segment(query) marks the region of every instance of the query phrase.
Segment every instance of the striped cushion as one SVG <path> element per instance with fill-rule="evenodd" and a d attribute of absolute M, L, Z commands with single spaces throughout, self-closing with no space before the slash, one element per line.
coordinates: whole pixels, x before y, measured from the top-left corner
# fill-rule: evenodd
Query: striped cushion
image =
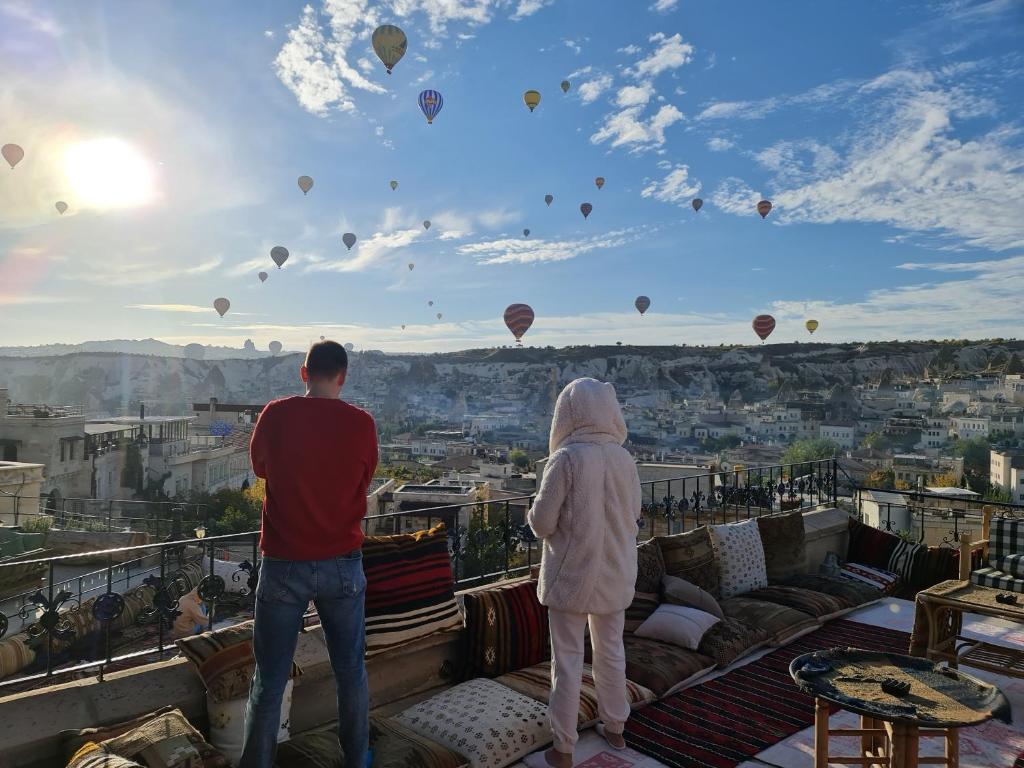
<path fill-rule="evenodd" d="M 36 652 L 26 644 L 27 635 L 16 635 L 0 641 L 0 679 L 12 675 L 26 667 L 36 659 Z"/>
<path fill-rule="evenodd" d="M 150 768 L 173 768 L 178 764 L 173 761 L 173 754 L 183 754 L 188 751 L 199 755 L 198 765 L 207 768 L 225 768 L 229 765 L 225 756 L 205 741 L 202 736 L 178 709 L 173 709 L 123 734 L 101 742 L 100 746 L 118 755 L 129 758 L 137 758 Z M 197 766 L 194 759 L 189 765 Z"/>
<path fill-rule="evenodd" d="M 468 760 L 461 755 L 436 742 L 409 729 L 394 719 L 373 716 L 370 723 L 370 743 L 373 754 L 373 768 L 461 768 L 468 765 Z"/>
<path fill-rule="evenodd" d="M 918 543 L 911 543 L 901 538 L 890 554 L 886 570 L 899 575 L 905 582 L 910 580 L 915 562 L 920 552 L 926 550 L 925 545 Z"/>
<path fill-rule="evenodd" d="M 787 579 L 784 585 L 799 587 L 834 596 L 839 598 L 853 606 L 859 606 L 882 599 L 883 594 L 877 587 L 860 582 L 838 577 L 813 574 L 800 574 Z"/>
<path fill-rule="evenodd" d="M 457 629 L 462 626 L 462 618 L 455 600 L 453 578 L 445 528 L 443 523 L 429 530 L 408 534 L 366 538 L 363 547 L 363 566 L 367 581 L 365 604 L 366 620 L 366 647 L 368 656 L 413 642 L 439 632 Z"/>
<path fill-rule="evenodd" d="M 721 606 L 726 616 L 749 626 L 765 630 L 769 634 L 768 641 L 774 645 L 783 645 L 800 636 L 819 627 L 820 623 L 816 618 L 802 611 L 771 603 L 742 597 L 734 597 L 721 602 Z"/>
<path fill-rule="evenodd" d="M 996 562 L 994 567 L 1016 578 L 1024 577 L 1024 554 L 1018 554 L 1004 557 Z"/>
<path fill-rule="evenodd" d="M 1024 519 L 1003 516 L 994 518 L 991 522 L 989 541 L 989 549 L 990 565 L 998 569 L 998 562 L 1007 556 L 1024 554 Z"/>
<path fill-rule="evenodd" d="M 863 564 L 850 562 L 843 565 L 840 571 L 841 577 L 878 588 L 886 595 L 893 593 L 899 584 L 899 575 Z"/>
<path fill-rule="evenodd" d="M 745 593 L 743 597 L 767 602 L 792 608 L 821 619 L 841 614 L 854 606 L 842 598 L 811 590 L 792 586 L 771 586 Z"/>
<path fill-rule="evenodd" d="M 465 594 L 464 599 L 468 645 L 466 662 L 469 676 L 493 677 L 536 664 L 550 657 L 549 629 L 547 609 L 538 602 L 536 582 L 524 581 Z"/>
<path fill-rule="evenodd" d="M 629 681 L 646 688 L 661 697 L 712 670 L 715 666 L 714 660 L 705 655 L 663 642 L 639 637 L 631 634 L 624 637 L 624 645 L 626 660 L 626 676 Z"/>
<path fill-rule="evenodd" d="M 655 593 L 635 592 L 633 601 L 625 612 L 624 632 L 629 633 L 634 633 L 646 619 L 650 617 L 659 606 L 659 595 Z"/>
<path fill-rule="evenodd" d="M 503 675 L 494 680 L 530 698 L 548 704 L 551 690 L 551 665 L 547 661 L 540 664 Z M 597 691 L 591 665 L 584 664 L 578 720 L 578 727 L 584 730 L 599 719 Z M 637 683 L 627 680 L 627 695 L 631 708 L 636 708 L 652 701 L 656 698 L 653 692 Z"/>
<path fill-rule="evenodd" d="M 89 742 L 75 753 L 67 764 L 65 768 L 142 768 L 141 764 L 112 753 L 95 743 Z"/>
<path fill-rule="evenodd" d="M 849 525 L 849 539 L 846 560 L 875 568 L 886 569 L 893 551 L 902 539 L 895 535 L 864 524 L 851 518 Z"/>
<path fill-rule="evenodd" d="M 999 570 L 989 567 L 971 571 L 971 581 L 977 585 L 987 587 L 1008 591 L 1024 593 L 1024 579 L 1018 578 Z"/>

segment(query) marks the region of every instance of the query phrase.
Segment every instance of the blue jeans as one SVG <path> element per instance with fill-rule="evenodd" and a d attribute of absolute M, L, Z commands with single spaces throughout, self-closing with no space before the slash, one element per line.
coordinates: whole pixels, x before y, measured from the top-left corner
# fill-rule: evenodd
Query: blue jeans
<path fill-rule="evenodd" d="M 271 768 L 275 757 L 283 694 L 289 675 L 303 615 L 312 600 L 318 611 L 336 681 L 339 721 L 339 740 L 348 768 L 364 768 L 368 748 L 369 714 L 367 677 L 364 660 L 365 648 L 365 616 L 364 607 L 366 584 L 360 551 L 340 557 L 316 561 L 292 561 L 264 558 L 260 569 L 256 597 L 255 622 L 253 642 L 256 670 L 250 689 L 245 719 L 245 742 L 239 768 Z"/>

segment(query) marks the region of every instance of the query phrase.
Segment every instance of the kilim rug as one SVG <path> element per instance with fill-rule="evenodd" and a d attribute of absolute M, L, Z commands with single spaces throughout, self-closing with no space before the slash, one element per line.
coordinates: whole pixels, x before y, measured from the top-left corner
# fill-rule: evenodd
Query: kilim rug
<path fill-rule="evenodd" d="M 813 699 L 799 691 L 789 675 L 789 663 L 798 656 L 815 650 L 850 646 L 869 650 L 906 653 L 910 634 L 851 621 L 838 620 L 723 676 L 685 690 L 634 712 L 627 723 L 625 738 L 629 746 L 673 768 L 731 768 L 814 723 Z"/>

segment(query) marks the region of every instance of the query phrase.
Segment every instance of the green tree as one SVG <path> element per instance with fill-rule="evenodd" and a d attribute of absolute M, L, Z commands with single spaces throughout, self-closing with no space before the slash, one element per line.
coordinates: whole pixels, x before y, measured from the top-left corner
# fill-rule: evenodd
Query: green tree
<path fill-rule="evenodd" d="M 830 458 L 840 455 L 841 447 L 834 441 L 824 438 L 815 438 L 813 439 L 796 441 L 788 447 L 782 458 L 782 464 L 797 464 Z"/>
<path fill-rule="evenodd" d="M 511 463 L 520 469 L 527 469 L 530 464 L 529 458 L 525 451 L 519 449 L 515 449 L 510 452 L 508 457 Z"/>
<path fill-rule="evenodd" d="M 710 437 L 702 439 L 701 446 L 704 450 L 711 452 L 716 452 L 729 449 L 739 446 L 742 442 L 739 436 L 732 434 L 727 434 L 718 438 Z"/>
<path fill-rule="evenodd" d="M 484 518 L 482 504 L 476 513 L 472 514 L 467 529 L 462 538 L 462 549 L 459 559 L 459 569 L 462 574 L 457 577 L 463 579 L 476 577 L 498 572 L 505 568 L 506 557 L 504 524 L 488 525 Z"/>
<path fill-rule="evenodd" d="M 866 484 L 869 488 L 873 488 L 885 490 L 891 490 L 895 488 L 895 472 L 891 469 L 876 470 L 870 473 L 866 479 Z"/>
<path fill-rule="evenodd" d="M 870 449 L 880 451 L 888 451 L 892 446 L 892 442 L 883 432 L 872 432 L 865 437 L 863 442 L 864 446 Z"/>
<path fill-rule="evenodd" d="M 986 438 L 979 436 L 966 439 L 957 439 L 954 443 L 954 449 L 955 455 L 963 457 L 965 472 L 981 475 L 987 475 L 990 467 L 990 445 Z"/>

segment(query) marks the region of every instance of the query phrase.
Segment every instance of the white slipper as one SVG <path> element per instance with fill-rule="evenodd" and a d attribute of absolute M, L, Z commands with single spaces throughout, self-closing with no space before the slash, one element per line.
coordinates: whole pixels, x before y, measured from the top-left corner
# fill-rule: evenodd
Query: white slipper
<path fill-rule="evenodd" d="M 623 740 L 623 745 L 618 746 L 610 742 L 608 737 L 610 732 L 606 731 L 606 726 L 602 723 L 598 723 L 596 726 L 596 731 L 608 744 L 611 748 L 620 751 L 627 749 L 627 746 Z M 623 733 L 613 734 L 611 735 L 617 735 L 624 738 Z"/>

